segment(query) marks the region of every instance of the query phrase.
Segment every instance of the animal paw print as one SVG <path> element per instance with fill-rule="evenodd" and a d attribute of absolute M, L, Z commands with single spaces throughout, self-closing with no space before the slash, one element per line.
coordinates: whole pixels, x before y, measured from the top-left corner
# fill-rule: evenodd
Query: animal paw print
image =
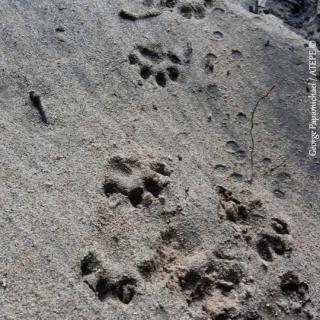
<path fill-rule="evenodd" d="M 271 225 L 275 232 L 277 232 L 279 234 L 290 234 L 290 229 L 288 223 L 284 220 L 280 218 L 272 218 L 272 222 Z"/>
<path fill-rule="evenodd" d="M 306 282 L 301 281 L 300 277 L 295 272 L 289 271 L 285 273 L 280 277 L 281 281 L 280 286 L 283 295 L 301 300 L 304 302 L 308 300 L 309 298 L 309 288 Z"/>
<path fill-rule="evenodd" d="M 164 52 L 160 45 L 149 45 L 147 46 L 137 46 L 136 50 L 131 54 L 129 56 L 129 63 L 132 65 L 138 65 L 140 70 L 140 75 L 142 79 L 146 80 L 153 77 L 158 86 L 162 87 L 166 87 L 168 81 L 177 82 L 180 75 L 180 71 L 178 66 L 182 64 L 182 60 L 178 56 L 172 52 Z"/>
<path fill-rule="evenodd" d="M 205 0 L 201 2 L 192 1 L 181 4 L 178 9 L 181 16 L 182 16 L 187 19 L 191 19 L 193 17 L 196 19 L 203 19 L 206 15 L 206 10 L 213 7 L 213 0 Z"/>
<path fill-rule="evenodd" d="M 271 227 L 274 232 L 268 232 L 264 230 L 258 234 L 258 238 L 256 244 L 256 248 L 261 258 L 266 261 L 273 261 L 275 254 L 281 256 L 291 253 L 292 247 L 288 237 L 290 233 L 290 229 L 287 222 L 279 218 L 273 218 L 271 222 Z M 255 212 L 263 206 L 260 200 L 251 201 L 245 204 L 233 196 L 231 191 L 230 191 L 220 186 L 216 189 L 220 198 L 220 204 L 223 211 L 222 217 L 234 223 L 242 223 L 247 222 L 247 224 L 254 226 L 252 218 L 265 218 Z M 246 241 L 251 241 L 251 236 L 245 236 Z"/>
<path fill-rule="evenodd" d="M 178 283 L 182 291 L 187 296 L 187 302 L 190 304 L 196 301 L 205 300 L 212 295 L 212 292 L 218 290 L 223 295 L 225 295 L 233 290 L 236 290 L 245 277 L 245 272 L 242 264 L 237 262 L 222 260 L 214 260 L 200 266 L 191 266 L 186 269 L 177 270 L 177 275 Z"/>
<path fill-rule="evenodd" d="M 274 257 L 274 254 L 281 256 L 286 255 L 284 254 L 289 253 L 293 250 L 292 249 L 289 243 L 281 237 L 278 235 L 273 235 L 265 233 L 263 233 L 258 236 L 257 247 L 257 249 L 258 253 L 263 260 L 268 261 L 273 261 Z"/>
<path fill-rule="evenodd" d="M 220 205 L 224 212 L 223 217 L 227 218 L 226 219 L 235 223 L 243 222 L 254 216 L 253 211 L 262 207 L 262 204 L 260 200 L 250 201 L 249 203 L 245 204 L 233 196 L 231 191 L 228 190 L 221 186 L 218 186 L 217 191 L 220 198 Z M 254 215 L 257 217 L 259 215 Z"/>
<path fill-rule="evenodd" d="M 286 254 L 290 254 L 292 250 L 292 245 L 289 240 L 290 230 L 288 223 L 284 219 L 278 218 L 271 218 L 271 227 L 274 232 L 262 232 L 258 237 L 257 246 L 257 250 L 261 258 L 266 261 L 273 261 L 274 254 L 281 256 Z"/>
<path fill-rule="evenodd" d="M 278 218 L 272 218 L 271 226 L 275 233 L 276 234 L 263 232 L 258 237 L 257 245 L 256 245 L 258 253 L 263 260 L 268 261 L 273 261 L 274 254 L 281 256 L 286 254 L 290 254 L 292 250 L 292 246 L 290 242 L 287 237 L 290 233 L 290 229 L 287 222 L 282 219 Z"/>
<path fill-rule="evenodd" d="M 228 153 L 232 154 L 235 158 L 235 160 L 239 161 L 243 161 L 246 157 L 246 152 L 242 149 L 240 147 L 238 143 L 234 141 L 227 141 L 225 145 L 225 149 Z"/>
<path fill-rule="evenodd" d="M 128 199 L 130 204 L 134 207 L 137 207 L 141 205 L 148 206 L 156 199 L 158 198 L 169 183 L 168 177 L 171 173 L 171 170 L 163 163 L 159 162 L 155 162 L 147 165 L 135 159 L 116 156 L 116 157 L 111 158 L 103 187 L 104 193 L 108 198 L 115 194 L 120 194 L 124 196 Z"/>
<path fill-rule="evenodd" d="M 309 285 L 304 281 L 303 281 L 298 273 L 290 270 L 279 276 L 280 280 L 279 287 L 272 291 L 265 302 L 264 300 L 262 306 L 268 305 L 268 308 L 264 308 L 263 312 L 267 318 L 288 319 L 296 319 L 303 320 L 318 319 L 319 315 L 315 308 L 315 306 L 309 294 Z"/>
<path fill-rule="evenodd" d="M 154 255 L 151 259 L 145 260 L 139 263 L 137 267 L 139 272 L 146 281 L 150 281 L 153 278 L 162 278 L 164 274 L 170 274 L 170 273 L 174 267 L 173 265 L 177 258 L 176 254 L 174 251 L 164 247 L 159 247 L 161 248 L 157 249 Z"/>
<path fill-rule="evenodd" d="M 84 281 L 93 291 L 100 301 L 104 301 L 108 298 L 114 298 L 120 301 L 125 304 L 129 304 L 133 298 L 136 293 L 136 287 L 137 281 L 134 277 L 124 274 L 107 271 L 102 265 L 100 261 L 97 257 L 95 253 L 90 251 L 81 261 L 81 274 L 84 279 Z"/>
<path fill-rule="evenodd" d="M 282 199 L 286 198 L 286 191 L 289 190 L 292 184 L 292 179 L 290 174 L 286 172 L 282 171 L 275 176 L 273 182 L 272 182 L 274 190 L 273 191 L 274 194 L 277 198 Z"/>

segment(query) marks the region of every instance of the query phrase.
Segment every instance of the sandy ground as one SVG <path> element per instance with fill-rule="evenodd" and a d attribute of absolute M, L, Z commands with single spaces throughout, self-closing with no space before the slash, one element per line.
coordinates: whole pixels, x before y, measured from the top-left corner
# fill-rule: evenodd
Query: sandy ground
<path fill-rule="evenodd" d="M 0 319 L 172 320 L 229 320 L 281 319 L 288 320 L 320 319 L 320 267 L 319 196 L 320 166 L 319 157 L 309 157 L 311 110 L 307 85 L 309 49 L 308 40 L 317 37 L 317 30 L 311 35 L 309 28 L 319 27 L 318 19 L 298 30 L 292 22 L 298 13 L 289 6 L 274 8 L 274 13 L 256 15 L 248 11 L 249 1 L 221 1 L 147 0 L 143 1 L 85 0 L 30 1 L 2 0 L 0 10 L 0 164 L 1 253 L 0 264 Z M 43 109 L 28 98 L 31 90 L 40 96 Z M 42 121 L 38 110 L 45 111 L 48 123 Z M 311 18 L 313 9 L 308 8 L 306 14 Z M 272 91 L 256 104 L 273 87 Z"/>

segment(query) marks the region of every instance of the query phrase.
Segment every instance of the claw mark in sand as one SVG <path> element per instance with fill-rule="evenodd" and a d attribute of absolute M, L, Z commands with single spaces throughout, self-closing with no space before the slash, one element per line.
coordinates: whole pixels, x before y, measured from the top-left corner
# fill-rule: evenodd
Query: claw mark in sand
<path fill-rule="evenodd" d="M 44 123 L 48 125 L 49 123 L 47 119 L 47 117 L 43 108 L 40 97 L 39 95 L 36 95 L 34 91 L 31 91 L 29 94 L 31 102 L 32 100 L 33 105 L 38 111 L 40 115 L 41 119 Z"/>
<path fill-rule="evenodd" d="M 251 168 L 249 183 L 251 183 L 253 182 L 254 172 L 254 155 L 255 143 L 253 134 L 254 124 L 254 119 L 255 113 L 261 101 L 268 97 L 271 93 L 275 87 L 275 85 L 272 86 L 272 87 L 266 94 L 259 98 L 254 107 L 251 113 L 251 122 L 250 133 L 251 141 L 250 160 L 250 170 Z"/>

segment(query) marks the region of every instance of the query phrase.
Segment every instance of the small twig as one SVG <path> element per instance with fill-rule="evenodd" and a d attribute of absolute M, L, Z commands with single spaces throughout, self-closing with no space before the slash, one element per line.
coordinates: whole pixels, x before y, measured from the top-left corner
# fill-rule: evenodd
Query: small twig
<path fill-rule="evenodd" d="M 36 95 L 34 91 L 31 91 L 29 94 L 31 102 L 32 100 L 33 105 L 38 111 L 40 115 L 41 119 L 44 123 L 48 125 L 49 123 L 46 116 L 45 112 L 42 105 L 41 100 L 39 95 Z"/>
<path fill-rule="evenodd" d="M 251 113 L 251 125 L 250 130 L 251 144 L 250 161 L 251 175 L 249 180 L 249 184 L 253 182 L 254 172 L 254 153 L 255 143 L 253 134 L 254 124 L 254 119 L 255 113 L 261 101 L 268 97 L 272 91 L 275 87 L 275 84 L 265 95 L 259 98 L 254 107 Z"/>

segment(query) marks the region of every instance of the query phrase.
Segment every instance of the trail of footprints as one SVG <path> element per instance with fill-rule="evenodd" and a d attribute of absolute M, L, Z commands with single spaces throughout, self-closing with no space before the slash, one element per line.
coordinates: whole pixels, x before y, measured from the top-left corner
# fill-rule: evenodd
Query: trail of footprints
<path fill-rule="evenodd" d="M 248 265 L 222 247 L 211 252 L 185 251 L 186 239 L 184 225 L 179 225 L 183 208 L 179 205 L 173 210 L 167 211 L 164 206 L 160 216 L 167 227 L 159 233 L 159 241 L 152 257 L 137 263 L 134 271 L 128 271 L 125 266 L 114 265 L 103 256 L 91 250 L 81 261 L 80 269 L 83 280 L 101 301 L 115 300 L 127 305 L 133 301 L 137 293 L 142 294 L 146 283 L 165 285 L 175 294 L 183 295 L 188 307 L 200 311 L 203 315 L 203 319 L 215 319 L 256 320 L 271 316 L 275 318 L 280 314 L 285 315 L 283 319 L 313 319 L 309 309 L 312 303 L 309 297 L 309 287 L 296 273 L 290 270 L 279 276 L 278 286 L 270 296 L 266 295 L 266 301 L 260 301 L 256 305 L 251 288 L 254 281 L 250 276 Z M 270 264 L 276 259 L 290 256 L 293 249 L 290 237 L 290 225 L 283 219 L 277 216 L 268 221 L 260 200 L 243 203 L 228 190 L 219 186 L 217 192 L 220 199 L 220 217 L 222 223 L 238 224 L 244 231 L 239 239 L 251 247 L 253 257 L 255 252 L 265 263 Z M 121 197 L 129 205 L 139 209 L 148 208 L 153 201 L 159 201 L 169 183 L 172 172 L 165 163 L 154 161 L 150 163 L 140 161 L 134 158 L 111 157 L 103 186 L 106 197 Z M 270 303 L 273 308 L 266 308 Z"/>
<path fill-rule="evenodd" d="M 110 159 L 107 170 L 103 186 L 103 190 L 106 197 L 120 197 L 129 205 L 136 208 L 148 207 L 151 203 L 159 198 L 162 192 L 170 182 L 169 178 L 171 171 L 163 162 L 157 162 L 145 163 L 133 158 L 126 158 L 117 156 Z M 130 303 L 137 291 L 138 280 L 136 275 L 132 275 L 129 271 L 123 270 L 122 266 L 115 266 L 105 263 L 106 258 L 100 257 L 96 252 L 90 251 L 81 261 L 81 274 L 84 281 L 101 302 L 110 299 L 115 299 L 125 304 Z M 137 267 L 138 272 L 146 279 L 150 276 L 152 272 L 161 266 L 165 267 L 169 260 L 166 253 L 162 253 L 162 249 L 160 246 L 154 260 L 145 262 Z M 170 243 L 172 239 L 175 235 L 173 230 L 163 231 L 160 237 L 164 243 Z M 179 212 L 179 207 L 177 211 L 163 212 L 163 218 L 167 219 Z"/>
<path fill-rule="evenodd" d="M 244 264 L 225 252 L 215 251 L 204 255 L 198 254 L 185 254 L 184 248 L 185 238 L 179 227 L 172 224 L 170 219 L 180 215 L 183 210 L 178 204 L 176 209 L 170 212 L 163 210 L 162 217 L 167 223 L 167 229 L 160 232 L 159 243 L 151 259 L 145 260 L 136 265 L 136 274 L 126 270 L 124 266 L 110 265 L 106 258 L 93 251 L 89 251 L 80 261 L 80 271 L 83 280 L 94 293 L 99 300 L 105 302 L 112 299 L 124 304 L 131 304 L 140 288 L 144 287 L 141 282 L 160 282 L 167 281 L 170 288 L 178 291 L 185 297 L 186 303 L 190 308 L 200 305 L 206 319 L 220 320 L 233 319 L 255 320 L 270 317 L 277 318 L 279 310 L 286 315 L 283 319 L 313 319 L 312 315 L 308 312 L 307 307 L 311 302 L 309 296 L 309 286 L 299 275 L 290 270 L 279 276 L 279 286 L 272 295 L 268 296 L 265 302 L 281 300 L 283 305 L 274 304 L 278 308 L 266 308 L 258 305 L 254 308 L 243 308 L 252 297 L 248 289 L 253 280 L 249 278 L 248 271 Z M 221 221 L 243 226 L 243 233 L 241 239 L 251 247 L 263 261 L 270 264 L 277 259 L 289 257 L 293 249 L 290 237 L 290 227 L 286 221 L 276 216 L 267 222 L 265 216 L 260 213 L 263 206 L 261 201 L 241 202 L 229 190 L 218 186 L 217 190 L 220 200 L 220 211 Z M 155 201 L 163 201 L 162 196 L 170 182 L 171 170 L 162 162 L 145 163 L 133 158 L 113 157 L 108 166 L 103 188 L 106 198 L 119 197 L 134 208 L 148 208 Z M 129 63 L 138 67 L 141 78 L 145 81 L 152 78 L 159 87 L 165 87 L 171 82 L 177 82 L 181 76 L 181 68 L 190 62 L 192 55 L 192 48 L 189 43 L 182 57 L 174 52 L 166 51 L 157 43 L 147 45 L 138 45 L 128 57 Z M 214 7 L 214 0 L 191 1 L 161 0 L 156 3 L 152 0 L 144 0 L 143 4 L 147 7 L 156 6 L 170 10 L 176 10 L 185 19 L 204 19 L 208 11 Z M 228 141 L 224 147 L 239 163 L 247 157 L 246 152 L 234 141 Z M 274 192 L 278 198 L 284 198 L 283 188 L 291 178 L 287 173 L 283 172 L 277 176 L 277 187 Z M 212 53 L 208 53 L 204 59 L 204 71 L 208 75 L 213 73 L 218 58 Z M 231 55 L 236 59 L 241 58 L 241 53 L 235 49 Z M 214 37 L 221 39 L 224 35 L 220 32 L 216 32 Z M 215 169 L 225 170 L 225 166 L 221 165 Z M 220 8 L 216 8 L 221 14 L 225 11 Z"/>
<path fill-rule="evenodd" d="M 269 225 L 265 223 L 266 216 L 262 209 L 262 204 L 259 200 L 247 203 L 243 203 L 233 196 L 232 192 L 220 186 L 217 189 L 220 199 L 220 207 L 222 211 L 221 218 L 224 221 L 229 221 L 236 224 L 244 226 L 243 239 L 255 249 L 262 260 L 270 264 L 279 257 L 290 257 L 293 249 L 290 233 L 290 225 L 283 219 L 278 217 L 274 217 L 269 221 Z M 263 319 L 262 316 L 268 317 L 272 316 L 272 319 L 314 319 L 314 313 L 311 311 L 313 306 L 309 296 L 309 288 L 307 284 L 301 280 L 298 274 L 290 270 L 279 277 L 280 282 L 279 287 L 272 292 L 266 301 L 262 303 L 257 314 L 254 313 L 249 319 Z M 228 319 L 238 319 L 226 313 Z M 245 317 L 239 319 L 247 319 L 249 318 Z M 221 319 L 214 317 L 211 319 Z"/>
<path fill-rule="evenodd" d="M 274 165 L 273 167 L 271 166 L 272 162 L 270 158 L 263 158 L 259 164 L 258 163 L 255 165 L 259 165 L 262 170 L 261 174 L 268 180 L 273 193 L 276 198 L 281 199 L 285 199 L 287 196 L 287 192 L 291 189 L 293 180 L 290 174 L 283 169 L 281 164 Z M 236 162 L 241 163 L 245 161 L 248 157 L 247 153 L 235 140 L 230 140 L 225 143 L 225 151 L 231 155 Z M 235 182 L 244 182 L 244 177 L 241 173 L 235 172 L 228 175 L 228 172 L 231 168 L 223 164 L 217 164 L 214 168 L 215 172 L 217 175 L 231 178 Z M 247 119 L 244 113 L 240 112 L 238 114 L 238 118 L 241 122 L 241 119 Z"/>

